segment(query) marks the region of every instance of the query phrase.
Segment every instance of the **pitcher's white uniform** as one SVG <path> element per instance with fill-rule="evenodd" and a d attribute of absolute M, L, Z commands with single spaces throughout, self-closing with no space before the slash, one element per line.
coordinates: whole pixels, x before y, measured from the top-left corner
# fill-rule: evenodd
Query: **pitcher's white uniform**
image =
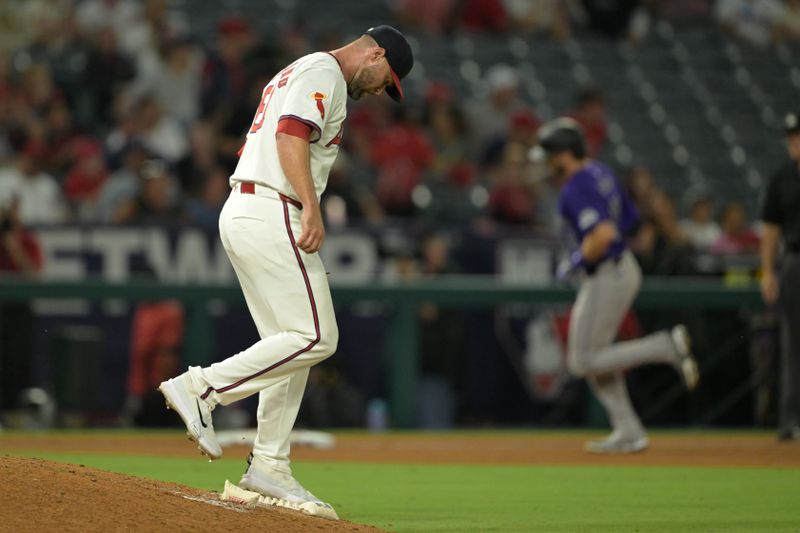
<path fill-rule="evenodd" d="M 276 146 L 276 133 L 280 131 L 309 139 L 311 173 L 318 198 L 325 189 L 330 169 L 336 157 L 346 112 L 347 86 L 336 58 L 329 53 L 313 53 L 297 60 L 275 76 L 265 88 L 235 172 L 230 179 L 232 191 L 220 215 L 220 236 L 242 288 L 248 307 L 262 340 L 238 354 L 206 368 L 190 367 L 189 372 L 193 386 L 210 405 L 228 404 L 258 392 L 260 396 L 257 416 L 259 430 L 253 450 L 254 457 L 278 470 L 289 472 L 289 436 L 299 409 L 310 367 L 331 355 L 336 349 L 338 333 L 326 272 L 318 254 L 307 254 L 294 244 L 301 233 L 301 206 L 281 167 Z"/>

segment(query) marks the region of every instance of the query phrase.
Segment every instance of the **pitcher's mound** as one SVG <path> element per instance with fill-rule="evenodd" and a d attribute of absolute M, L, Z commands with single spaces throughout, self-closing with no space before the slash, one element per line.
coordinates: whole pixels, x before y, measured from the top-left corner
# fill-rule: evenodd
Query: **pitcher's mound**
<path fill-rule="evenodd" d="M 0 456 L 0 476 L 3 493 L 0 509 L 0 530 L 17 532 L 68 531 L 92 532 L 123 531 L 201 531 L 222 530 L 240 533 L 272 531 L 291 532 L 325 531 L 374 532 L 378 529 L 345 521 L 331 521 L 280 508 L 264 508 L 246 509 L 242 506 L 220 501 L 217 494 L 178 485 L 103 471 L 78 465 L 66 464 L 31 458 Z"/>

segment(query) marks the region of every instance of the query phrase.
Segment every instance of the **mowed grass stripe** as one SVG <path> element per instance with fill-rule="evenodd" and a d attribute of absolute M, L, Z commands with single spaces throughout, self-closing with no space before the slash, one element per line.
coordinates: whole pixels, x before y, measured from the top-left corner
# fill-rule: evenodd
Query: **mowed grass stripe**
<path fill-rule="evenodd" d="M 335 505 L 343 518 L 396 531 L 421 531 L 640 532 L 800 532 L 800 470 L 714 468 L 586 467 L 404 465 L 336 463 L 294 463 L 295 476 L 314 493 Z M 241 459 L 224 459 L 210 463 L 201 459 L 75 454 L 38 454 L 29 455 L 219 491 L 225 479 L 237 482 L 245 464 Z"/>

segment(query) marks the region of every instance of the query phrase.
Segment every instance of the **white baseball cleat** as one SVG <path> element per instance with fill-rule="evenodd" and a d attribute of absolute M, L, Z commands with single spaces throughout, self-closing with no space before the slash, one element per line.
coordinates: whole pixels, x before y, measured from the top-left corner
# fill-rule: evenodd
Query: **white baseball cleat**
<path fill-rule="evenodd" d="M 633 437 L 626 437 L 621 435 L 614 431 L 610 436 L 604 439 L 586 442 L 585 449 L 588 452 L 598 454 L 628 454 L 642 452 L 646 450 L 649 446 L 649 440 L 646 435 L 641 435 Z"/>
<path fill-rule="evenodd" d="M 301 485 L 292 475 L 272 469 L 267 469 L 253 464 L 252 453 L 248 458 L 248 467 L 239 483 L 239 487 L 251 491 L 256 492 L 267 498 L 273 498 L 289 503 L 291 507 L 297 508 L 309 514 L 335 520 L 338 520 L 338 516 L 333 507 L 315 496 Z"/>
<path fill-rule="evenodd" d="M 188 382 L 190 378 L 187 372 L 178 377 L 162 382 L 158 388 L 165 398 L 168 408 L 175 410 L 185 424 L 189 439 L 195 442 L 202 453 L 212 459 L 219 459 L 222 455 L 222 449 L 217 440 L 212 423 L 211 409 L 206 402 L 193 392 Z"/>
<path fill-rule="evenodd" d="M 685 325 L 679 324 L 672 328 L 670 335 L 672 342 L 678 357 L 676 364 L 676 368 L 681 375 L 688 390 L 690 391 L 695 389 L 699 383 L 700 377 L 699 369 L 695 358 L 691 350 L 691 338 Z"/>

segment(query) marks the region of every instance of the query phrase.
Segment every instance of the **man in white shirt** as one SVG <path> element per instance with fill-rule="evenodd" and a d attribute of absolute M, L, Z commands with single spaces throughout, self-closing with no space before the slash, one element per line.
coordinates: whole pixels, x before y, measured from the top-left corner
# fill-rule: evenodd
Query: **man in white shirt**
<path fill-rule="evenodd" d="M 289 464 L 289 436 L 301 402 L 310 367 L 330 356 L 337 349 L 338 333 L 326 272 L 318 253 L 325 236 L 319 202 L 341 142 L 348 94 L 353 99 L 384 92 L 398 101 L 404 97 L 400 81 L 413 67 L 413 54 L 404 36 L 391 26 L 377 26 L 341 49 L 305 55 L 278 73 L 264 89 L 236 169 L 229 181 L 233 190 L 220 215 L 220 236 L 239 280 L 261 340 L 238 354 L 205 368 L 195 367 L 159 386 L 169 406 L 177 411 L 200 450 L 214 460 L 223 454 L 213 430 L 211 412 L 217 404 L 226 405 L 259 392 L 258 433 L 240 487 L 299 506 L 310 513 L 336 519 L 334 509 L 306 490 L 293 478 Z"/>
<path fill-rule="evenodd" d="M 54 178 L 41 170 L 38 161 L 43 155 L 41 149 L 33 143 L 29 143 L 19 154 L 15 165 L 4 169 L 0 169 L 0 197 L 17 197 L 20 220 L 25 225 L 57 224 L 65 221 L 67 213 L 64 198 L 58 184 Z"/>
<path fill-rule="evenodd" d="M 700 251 L 708 251 L 721 235 L 720 227 L 714 219 L 714 208 L 713 201 L 710 195 L 703 193 L 695 194 L 689 198 L 689 217 L 680 222 L 680 226 L 683 230 L 694 248 Z"/>

